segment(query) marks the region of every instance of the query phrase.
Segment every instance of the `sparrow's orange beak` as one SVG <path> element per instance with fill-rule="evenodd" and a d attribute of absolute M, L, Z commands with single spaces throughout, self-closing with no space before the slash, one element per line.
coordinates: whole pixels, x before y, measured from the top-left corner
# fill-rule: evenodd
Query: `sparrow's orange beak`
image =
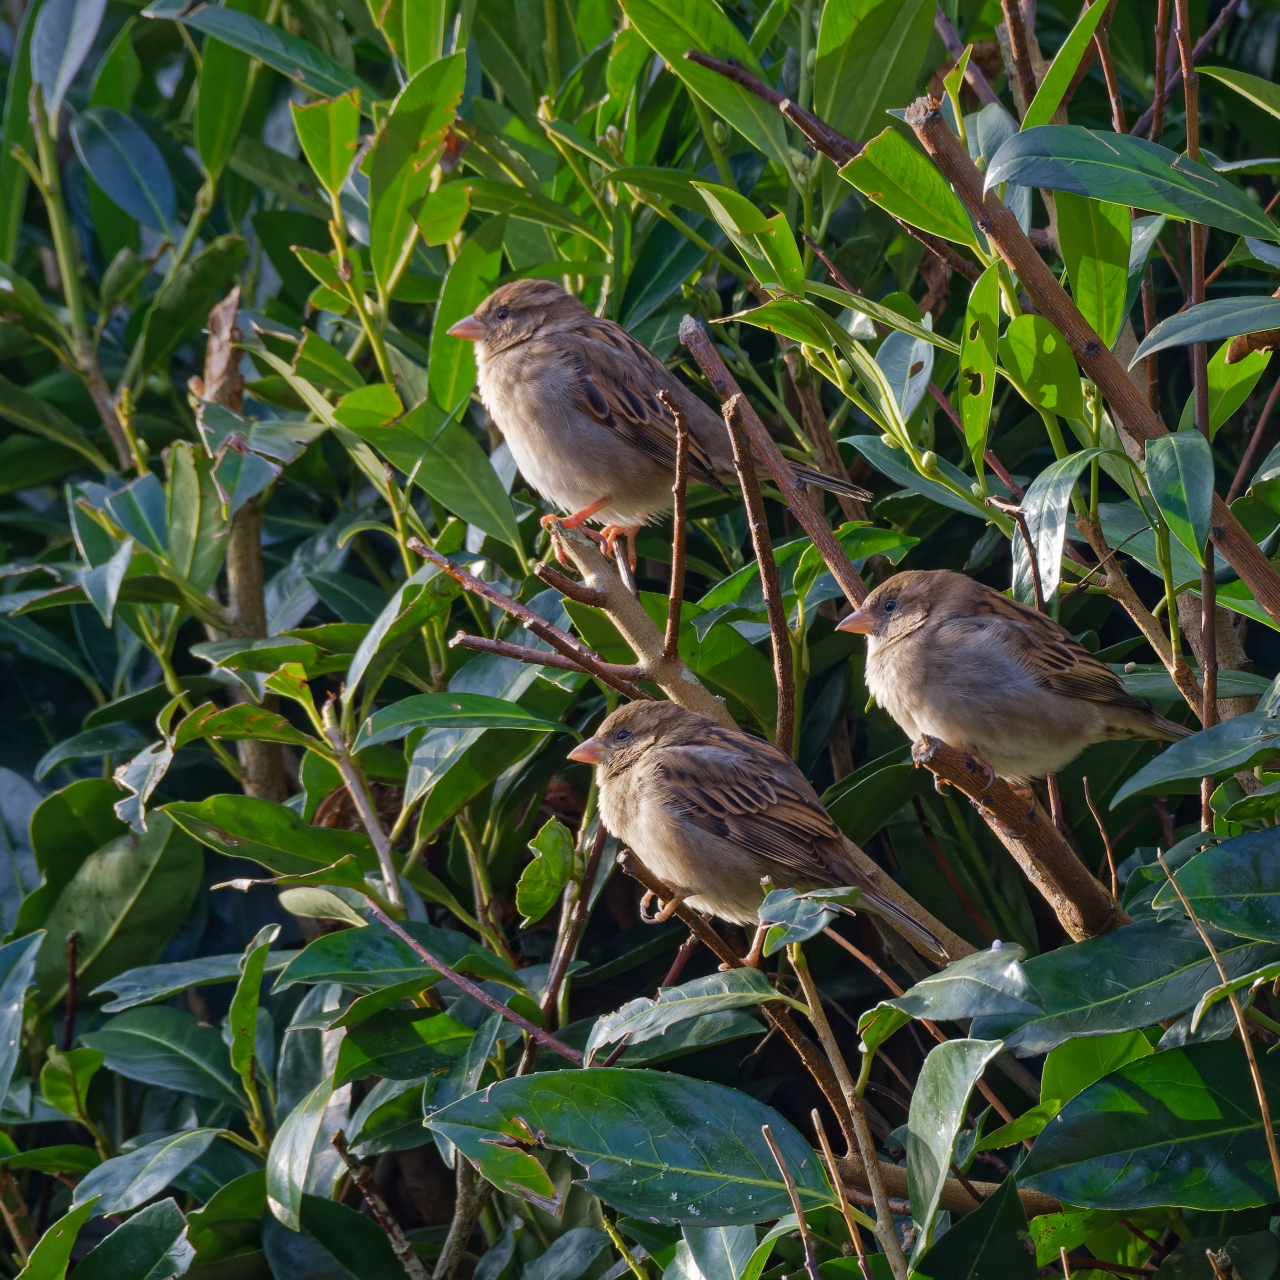
<path fill-rule="evenodd" d="M 599 764 L 603 759 L 606 749 L 605 744 L 593 736 L 580 744 L 568 753 L 568 759 L 591 765 Z"/>
<path fill-rule="evenodd" d="M 486 335 L 485 325 L 472 314 L 458 321 L 447 330 L 448 335 L 458 338 L 473 341 L 481 339 Z"/>
<path fill-rule="evenodd" d="M 874 630 L 875 620 L 873 616 L 862 609 L 858 609 L 838 623 L 836 629 L 843 632 L 861 634 L 867 634 Z"/>

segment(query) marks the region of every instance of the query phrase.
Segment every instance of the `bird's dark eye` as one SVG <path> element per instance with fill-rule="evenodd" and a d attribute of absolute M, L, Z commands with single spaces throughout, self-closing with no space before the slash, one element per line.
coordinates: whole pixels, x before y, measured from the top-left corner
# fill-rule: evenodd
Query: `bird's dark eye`
<path fill-rule="evenodd" d="M 883 606 L 883 611 L 887 614 L 894 612 L 898 606 L 898 601 L 895 599 L 889 599 L 884 602 Z"/>
<path fill-rule="evenodd" d="M 506 320 L 510 315 L 509 309 L 505 307 L 500 307 L 495 313 L 497 320 Z"/>
<path fill-rule="evenodd" d="M 615 741 L 620 743 L 630 741 L 633 737 L 633 732 L 624 728 L 618 730 L 615 735 Z"/>

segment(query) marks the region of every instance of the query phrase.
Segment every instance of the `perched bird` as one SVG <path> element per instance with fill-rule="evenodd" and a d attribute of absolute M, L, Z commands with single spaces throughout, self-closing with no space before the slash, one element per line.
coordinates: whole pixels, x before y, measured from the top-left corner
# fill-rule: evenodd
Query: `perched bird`
<path fill-rule="evenodd" d="M 676 889 L 678 897 L 664 908 L 663 919 L 683 900 L 696 909 L 739 924 L 755 926 L 767 876 L 774 887 L 807 890 L 846 885 L 862 890 L 858 905 L 889 920 L 899 931 L 918 939 L 935 954 L 946 954 L 938 939 L 910 916 L 847 859 L 845 838 L 794 761 L 771 744 L 667 701 L 634 702 L 622 707 L 603 720 L 595 735 L 569 753 L 571 759 L 596 765 L 601 817 L 608 830 L 633 849 L 645 866 Z"/>
<path fill-rule="evenodd" d="M 452 325 L 449 335 L 475 341 L 480 395 L 528 483 L 541 495 L 571 514 L 564 523 L 572 527 L 592 518 L 618 532 L 630 532 L 671 508 L 677 437 L 675 422 L 656 394 L 664 390 L 685 414 L 691 437 L 689 480 L 719 487 L 735 478 L 732 450 L 724 421 L 620 325 L 596 316 L 564 289 L 549 281 L 523 278 L 500 287 L 471 315 Z M 848 482 L 796 464 L 795 473 L 803 481 L 863 499 L 871 496 Z"/>
<path fill-rule="evenodd" d="M 962 574 L 945 570 L 900 572 L 874 589 L 859 609 L 837 625 L 839 630 L 867 635 L 866 684 L 873 697 L 914 741 L 926 735 L 979 756 L 999 775 L 1020 785 L 1060 770 L 1092 743 L 1123 738 L 1181 739 L 1192 732 L 1158 714 L 1144 702 L 1126 693 L 1119 677 L 1054 620 Z"/>

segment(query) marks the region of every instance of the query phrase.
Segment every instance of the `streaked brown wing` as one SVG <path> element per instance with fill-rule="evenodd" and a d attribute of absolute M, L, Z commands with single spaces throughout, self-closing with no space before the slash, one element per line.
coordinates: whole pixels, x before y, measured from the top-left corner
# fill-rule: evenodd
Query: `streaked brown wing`
<path fill-rule="evenodd" d="M 708 727 L 703 743 L 662 748 L 657 766 L 668 804 L 695 826 L 779 864 L 781 872 L 833 884 L 848 882 L 842 835 L 795 764 L 766 743 L 752 741 L 749 745 L 718 728 Z"/>

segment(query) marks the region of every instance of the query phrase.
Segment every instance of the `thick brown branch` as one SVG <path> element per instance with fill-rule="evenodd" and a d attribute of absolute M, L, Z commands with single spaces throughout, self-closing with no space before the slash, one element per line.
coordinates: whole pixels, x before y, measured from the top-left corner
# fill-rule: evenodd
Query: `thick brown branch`
<path fill-rule="evenodd" d="M 980 1207 L 956 1178 L 946 1178 L 939 1207 L 958 1215 L 970 1213 Z M 906 1167 L 880 1161 L 879 1172 L 888 1193 L 897 1200 L 905 1200 L 908 1194 Z M 1019 1195 L 1029 1218 L 1063 1211 L 1060 1202 L 1052 1196 L 1029 1190 L 1020 1190 Z M 847 1156 L 836 1161 L 843 1179 L 855 1188 L 869 1188 L 867 1172 L 858 1156 Z M 974 1189 L 985 1198 L 999 1190 L 999 1184 L 973 1181 Z"/>
<path fill-rule="evenodd" d="M 1029 40 L 1020 0 L 1000 0 L 1012 50 L 1016 74 L 1023 106 L 1022 115 L 1035 97 L 1037 86 L 1030 50 Z M 1106 0 L 1097 0 L 1100 4 Z"/>
<path fill-rule="evenodd" d="M 953 785 L 972 802 L 1054 911 L 1068 935 L 1077 941 L 1096 936 L 1131 921 L 1086 868 L 1032 796 L 1020 795 L 1003 779 L 996 777 L 989 768 L 966 752 L 925 736 L 913 748 L 913 761 L 930 769 L 940 781 Z"/>
<path fill-rule="evenodd" d="M 741 418 L 754 453 L 764 465 L 797 519 L 817 548 L 850 603 L 860 604 L 867 597 L 868 589 L 836 539 L 822 514 L 814 509 L 802 484 L 798 481 L 749 402 L 743 397 L 741 401 Z M 741 395 L 741 390 L 701 325 L 690 315 L 681 321 L 679 337 L 691 353 L 722 403 Z"/>
<path fill-rule="evenodd" d="M 984 195 L 982 176 L 945 121 L 935 101 L 924 96 L 908 110 L 906 120 L 989 239 L 1017 275 L 1038 311 L 1054 324 L 1065 337 L 1078 363 L 1104 394 L 1116 418 L 1132 438 L 1144 443 L 1168 433 L 1167 429 L 1126 374 L 1124 368 L 1096 334 L 1038 254 L 1008 208 L 993 193 Z M 1226 559 L 1275 621 L 1280 622 L 1280 578 L 1256 544 L 1216 494 L 1211 519 L 1211 537 Z"/>
<path fill-rule="evenodd" d="M 763 499 L 752 453 L 740 421 L 746 398 L 739 393 L 722 404 L 723 417 L 730 437 L 738 479 L 742 490 L 754 549 L 760 574 L 763 597 L 771 633 L 777 700 L 775 744 L 788 755 L 794 755 L 796 714 L 793 658 L 779 575 L 773 551 Z"/>

